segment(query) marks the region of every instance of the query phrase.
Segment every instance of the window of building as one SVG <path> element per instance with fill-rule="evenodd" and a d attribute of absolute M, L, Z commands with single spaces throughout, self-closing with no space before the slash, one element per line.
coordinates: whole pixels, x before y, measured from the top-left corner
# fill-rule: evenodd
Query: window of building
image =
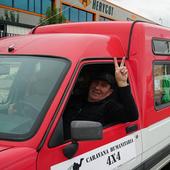
<path fill-rule="evenodd" d="M 79 21 L 83 21 L 82 22 L 87 20 L 86 17 L 87 17 L 87 13 L 84 11 L 79 11 Z"/>
<path fill-rule="evenodd" d="M 170 63 L 156 63 L 153 68 L 154 82 L 154 95 L 155 105 L 157 109 L 164 107 L 167 107 L 165 106 L 170 105 Z"/>
<path fill-rule="evenodd" d="M 79 13 L 78 9 L 74 8 L 70 8 L 70 20 L 74 22 L 80 21 L 79 20 L 78 15 L 79 17 Z"/>
<path fill-rule="evenodd" d="M 52 4 L 52 1 L 50 0 L 43 0 L 42 3 L 42 13 L 45 14 L 46 14 L 47 9 L 50 8 L 51 8 Z"/>
<path fill-rule="evenodd" d="M 67 5 L 64 5 L 63 3 L 62 8 L 62 13 L 64 17 L 68 20 L 72 22 L 76 22 L 89 21 L 93 21 L 93 14 L 86 11 L 81 10 Z"/>
<path fill-rule="evenodd" d="M 87 13 L 87 21 L 93 21 L 94 15 L 90 13 Z"/>
<path fill-rule="evenodd" d="M 14 8 L 19 8 L 24 10 L 28 10 L 28 0 L 21 0 L 23 1 L 19 0 L 14 0 Z"/>
<path fill-rule="evenodd" d="M 101 16 L 100 15 L 99 21 L 112 21 L 114 20 Z"/>
<path fill-rule="evenodd" d="M 35 7 L 35 12 L 38 13 L 42 13 L 41 7 L 42 3 L 41 5 L 41 0 L 36 0 Z"/>
<path fill-rule="evenodd" d="M 62 7 L 62 12 L 63 16 L 67 19 L 65 20 L 69 20 L 69 10 L 70 12 L 69 7 L 70 6 L 64 5 Z"/>
<path fill-rule="evenodd" d="M 8 6 L 12 6 L 12 0 L 0 0 L 0 4 Z"/>
<path fill-rule="evenodd" d="M 5 6 L 10 6 L 14 8 L 22 9 L 23 10 L 27 10 L 31 12 L 34 12 L 40 14 L 45 14 L 48 8 L 52 6 L 52 0 L 0 0 L 0 4 L 7 5 Z"/>
<path fill-rule="evenodd" d="M 34 12 L 35 10 L 35 0 L 29 0 L 29 11 Z"/>

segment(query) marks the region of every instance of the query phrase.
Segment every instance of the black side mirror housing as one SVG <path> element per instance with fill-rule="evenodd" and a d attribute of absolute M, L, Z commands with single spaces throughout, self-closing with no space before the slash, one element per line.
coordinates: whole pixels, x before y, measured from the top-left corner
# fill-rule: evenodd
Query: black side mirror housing
<path fill-rule="evenodd" d="M 71 135 L 72 143 L 66 146 L 63 150 L 64 155 L 68 158 L 72 158 L 77 151 L 78 149 L 78 143 L 77 141 L 94 140 L 98 140 L 102 139 L 103 135 L 103 128 L 102 124 L 98 122 L 88 121 L 72 121 L 71 124 Z"/>
<path fill-rule="evenodd" d="M 98 122 L 88 121 L 72 121 L 71 124 L 71 136 L 72 140 L 76 141 L 93 140 L 97 140 L 102 139 L 103 135 L 103 128 L 102 124 Z"/>

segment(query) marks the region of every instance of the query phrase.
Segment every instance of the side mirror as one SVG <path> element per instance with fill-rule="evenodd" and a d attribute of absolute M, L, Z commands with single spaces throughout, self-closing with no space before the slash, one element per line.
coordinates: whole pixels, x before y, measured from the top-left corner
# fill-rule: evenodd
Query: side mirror
<path fill-rule="evenodd" d="M 102 139 L 103 135 L 103 128 L 102 124 L 98 122 L 88 121 L 72 121 L 71 124 L 71 136 L 72 140 L 76 141 L 93 140 L 97 140 Z"/>
<path fill-rule="evenodd" d="M 102 124 L 98 122 L 88 121 L 72 121 L 71 124 L 71 135 L 72 143 L 66 146 L 63 150 L 64 155 L 68 158 L 72 158 L 77 151 L 78 147 L 78 143 L 77 141 L 94 140 L 98 140 L 102 139 L 103 135 L 103 128 Z"/>

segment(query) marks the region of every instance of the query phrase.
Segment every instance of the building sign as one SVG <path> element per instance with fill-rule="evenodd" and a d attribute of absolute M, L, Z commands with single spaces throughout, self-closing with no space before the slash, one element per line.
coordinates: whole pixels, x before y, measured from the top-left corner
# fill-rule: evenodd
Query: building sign
<path fill-rule="evenodd" d="M 80 1 L 82 4 L 85 9 L 91 2 L 91 0 L 80 0 Z"/>
<path fill-rule="evenodd" d="M 113 16 L 113 10 L 114 10 L 113 6 L 112 6 L 107 3 L 103 1 L 95 0 L 79 0 L 85 9 L 86 8 L 89 6 L 91 6 L 92 9 L 99 12 L 103 13 L 107 15 Z"/>
<path fill-rule="evenodd" d="M 95 0 L 93 0 L 92 5 L 92 9 L 103 13 L 108 15 L 113 16 L 113 12 L 114 10 L 113 6 L 107 4 L 101 1 Z"/>
<path fill-rule="evenodd" d="M 101 16 L 102 17 L 103 17 L 114 20 L 141 20 L 148 21 L 148 20 L 144 18 L 132 13 L 129 11 L 115 5 L 105 0 L 62 0 L 62 4 L 64 4 L 74 8 L 79 8 L 77 9 L 82 10 L 94 13 L 96 14 L 96 20 L 99 20 Z"/>

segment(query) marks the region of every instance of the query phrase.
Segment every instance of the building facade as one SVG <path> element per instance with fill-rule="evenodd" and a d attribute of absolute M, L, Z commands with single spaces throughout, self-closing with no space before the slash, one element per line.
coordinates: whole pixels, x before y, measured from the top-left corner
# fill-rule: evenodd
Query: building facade
<path fill-rule="evenodd" d="M 105 0 L 0 0 L 0 36 L 23 34 L 27 33 L 35 26 L 40 23 L 40 19 L 45 16 L 47 9 L 55 9 L 52 7 L 57 7 L 62 14 L 65 18 L 67 22 L 73 22 L 96 21 L 103 21 L 126 20 L 137 20 L 150 21 L 145 18 L 115 5 Z"/>
<path fill-rule="evenodd" d="M 58 3 L 58 5 L 62 10 L 63 15 L 70 21 L 72 22 L 90 21 L 105 21 L 124 20 L 138 20 L 149 21 L 149 20 L 143 17 L 133 13 L 127 10 L 117 6 L 105 0 L 63 0 Z"/>
<path fill-rule="evenodd" d="M 41 16 L 43 18 L 47 9 L 52 7 L 52 5 L 54 5 L 52 0 L 0 0 L 0 26 L 1 24 L 0 31 L 0 35 L 2 36 L 6 36 L 6 35 L 10 36 L 15 35 L 28 33 L 35 25 L 39 24 Z"/>

